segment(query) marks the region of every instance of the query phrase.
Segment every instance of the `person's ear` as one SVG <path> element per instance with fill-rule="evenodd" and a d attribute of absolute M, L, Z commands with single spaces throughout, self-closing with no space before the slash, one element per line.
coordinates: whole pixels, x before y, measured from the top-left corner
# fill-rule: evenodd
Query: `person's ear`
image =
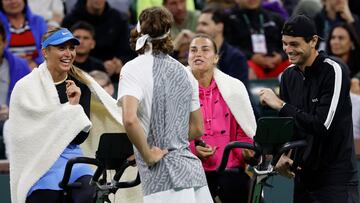
<path fill-rule="evenodd" d="M 219 60 L 219 55 L 217 53 L 214 59 L 214 65 L 218 64 Z"/>
<path fill-rule="evenodd" d="M 320 38 L 316 35 L 314 35 L 312 39 L 310 41 L 310 47 L 315 49 L 317 43 L 319 39 Z"/>
<path fill-rule="evenodd" d="M 47 59 L 47 52 L 46 48 L 43 48 L 41 49 L 43 57 L 46 59 Z"/>

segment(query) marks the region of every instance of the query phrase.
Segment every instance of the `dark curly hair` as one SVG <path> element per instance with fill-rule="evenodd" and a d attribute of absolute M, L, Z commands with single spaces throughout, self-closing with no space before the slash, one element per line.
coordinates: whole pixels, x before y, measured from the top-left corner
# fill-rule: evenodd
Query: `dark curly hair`
<path fill-rule="evenodd" d="M 152 7 L 142 11 L 139 17 L 139 21 L 141 24 L 141 33 L 137 33 L 136 27 L 131 30 L 130 37 L 130 46 L 134 51 L 136 45 L 136 41 L 141 35 L 148 34 L 150 37 L 155 38 L 160 36 L 168 32 L 173 24 L 174 21 L 171 13 L 167 9 L 160 7 Z M 151 41 L 152 45 L 152 50 L 153 54 L 161 54 L 159 53 L 169 54 L 173 52 L 173 45 L 170 34 L 166 38 L 162 39 L 156 40 Z M 138 54 L 143 54 L 149 47 L 146 43 L 145 46 L 137 51 Z"/>

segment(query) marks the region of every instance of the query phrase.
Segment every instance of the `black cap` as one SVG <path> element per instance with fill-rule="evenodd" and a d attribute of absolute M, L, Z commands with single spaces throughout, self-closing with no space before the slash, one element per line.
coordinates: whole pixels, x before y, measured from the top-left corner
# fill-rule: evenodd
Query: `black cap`
<path fill-rule="evenodd" d="M 282 31 L 282 35 L 286 35 L 296 37 L 302 37 L 306 38 L 311 37 L 315 35 L 317 35 L 316 27 L 314 21 L 310 18 L 304 15 L 295 15 L 297 16 L 293 16 L 286 21 L 283 27 Z"/>

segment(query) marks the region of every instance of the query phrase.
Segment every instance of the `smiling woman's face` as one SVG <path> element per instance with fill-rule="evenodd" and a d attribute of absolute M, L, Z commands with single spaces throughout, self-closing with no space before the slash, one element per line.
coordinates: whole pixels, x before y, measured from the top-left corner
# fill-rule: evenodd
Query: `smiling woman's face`
<path fill-rule="evenodd" d="M 336 27 L 331 34 L 330 39 L 330 44 L 331 52 L 335 55 L 340 57 L 344 55 L 350 54 L 350 53 L 352 46 L 352 42 L 349 34 L 347 30 L 341 27 Z"/>
<path fill-rule="evenodd" d="M 75 45 L 71 42 L 69 41 L 62 44 L 55 46 L 50 46 L 44 49 L 43 53 L 48 66 L 50 72 L 65 73 L 69 71 L 73 64 L 76 54 L 75 49 Z"/>
<path fill-rule="evenodd" d="M 200 37 L 192 40 L 190 45 L 189 52 L 188 63 L 192 70 L 195 71 L 206 72 L 214 69 L 218 61 L 218 55 L 216 54 L 214 45 L 211 40 L 207 38 Z"/>

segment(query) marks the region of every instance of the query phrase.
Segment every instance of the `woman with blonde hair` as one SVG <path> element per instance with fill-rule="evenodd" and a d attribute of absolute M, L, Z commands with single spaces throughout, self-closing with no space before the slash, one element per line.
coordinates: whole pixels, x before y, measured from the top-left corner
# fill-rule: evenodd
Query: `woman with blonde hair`
<path fill-rule="evenodd" d="M 10 162 L 10 174 L 11 196 L 12 202 L 22 203 L 43 202 L 63 202 L 63 191 L 58 185 L 63 176 L 66 163 L 69 159 L 84 155 L 79 145 L 87 139 L 92 123 L 90 119 L 90 112 L 93 113 L 90 105 L 93 100 L 101 103 L 108 113 L 107 117 L 112 117 L 119 126 L 122 122 L 120 117 L 121 113 L 115 102 L 92 78 L 79 69 L 72 65 L 76 54 L 74 46 L 79 45 L 79 40 L 75 38 L 70 31 L 64 28 L 57 28 L 46 33 L 42 40 L 42 53 L 46 61 L 33 70 L 30 74 L 18 81 L 14 88 L 10 101 L 9 121 L 5 123 L 5 139 Z M 70 182 L 82 182 L 82 187 L 73 189 L 69 194 L 74 202 L 79 203 L 92 202 L 95 188 L 89 185 L 90 178 L 93 172 L 88 165 L 76 164 L 72 171 Z"/>

